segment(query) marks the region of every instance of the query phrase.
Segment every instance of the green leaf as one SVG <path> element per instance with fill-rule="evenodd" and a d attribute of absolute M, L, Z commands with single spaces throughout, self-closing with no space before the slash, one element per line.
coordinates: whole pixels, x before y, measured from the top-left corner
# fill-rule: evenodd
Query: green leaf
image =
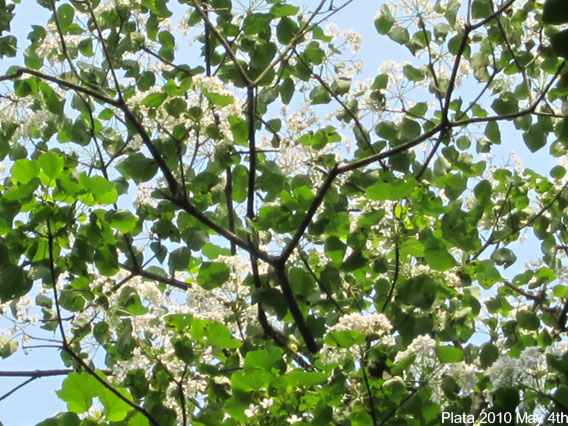
<path fill-rule="evenodd" d="M 494 101 L 491 106 L 496 113 L 500 115 L 506 115 L 516 113 L 518 110 L 518 101 L 513 93 L 509 92 L 505 92 L 502 96 Z"/>
<path fill-rule="evenodd" d="M 388 86 L 388 82 L 389 78 L 388 74 L 379 74 L 375 79 L 371 87 L 374 90 L 380 90 L 384 89 Z"/>
<path fill-rule="evenodd" d="M 184 271 L 188 268 L 191 257 L 191 252 L 189 248 L 185 247 L 181 247 L 170 252 L 168 261 L 168 265 L 171 271 Z"/>
<path fill-rule="evenodd" d="M 228 119 L 234 139 L 235 144 L 246 145 L 248 138 L 248 126 L 247 121 L 233 115 L 228 117 Z"/>
<path fill-rule="evenodd" d="M 556 25 L 561 24 L 568 23 L 568 9 L 565 0 L 545 0 L 544 5 L 542 16 L 543 23 L 548 24 Z"/>
<path fill-rule="evenodd" d="M 435 270 L 444 271 L 449 269 L 456 265 L 456 262 L 452 255 L 448 252 L 443 243 L 439 240 L 433 237 L 429 237 L 424 243 L 425 250 L 424 255 L 428 264 Z"/>
<path fill-rule="evenodd" d="M 527 147 L 528 147 L 530 151 L 534 153 L 544 146 L 546 145 L 547 139 L 547 135 L 541 130 L 537 126 L 532 126 L 528 131 L 523 134 L 523 138 Z"/>
<path fill-rule="evenodd" d="M 204 244 L 201 250 L 203 254 L 209 258 L 210 259 L 214 259 L 221 255 L 227 256 L 230 255 L 230 249 L 219 247 L 209 242 Z"/>
<path fill-rule="evenodd" d="M 4 336 L 0 336 L 0 358 L 4 359 L 9 357 L 11 355 L 17 350 L 18 346 L 18 342 L 9 338 Z"/>
<path fill-rule="evenodd" d="M 354 345 L 359 344 L 364 342 L 366 338 L 366 334 L 355 331 L 331 331 L 326 334 L 325 341 L 328 345 L 333 346 L 339 347 L 348 348 Z"/>
<path fill-rule="evenodd" d="M 520 327 L 527 330 L 538 330 L 540 326 L 540 321 L 537 315 L 533 312 L 526 310 L 522 310 L 517 313 L 516 318 Z"/>
<path fill-rule="evenodd" d="M 506 269 L 513 264 L 517 259 L 517 258 L 512 250 L 503 247 L 498 249 L 492 254 L 491 259 L 498 265 L 504 265 Z"/>
<path fill-rule="evenodd" d="M 559 56 L 563 58 L 568 58 L 568 30 L 564 30 L 554 34 L 551 38 L 552 46 L 555 53 Z"/>
<path fill-rule="evenodd" d="M 480 354 L 481 368 L 485 369 L 490 366 L 493 362 L 497 360 L 499 356 L 499 349 L 493 343 L 487 343 L 482 346 Z"/>
<path fill-rule="evenodd" d="M 200 286 L 206 290 L 210 290 L 218 287 L 222 285 L 227 282 L 230 276 L 230 269 L 226 264 L 218 262 L 203 262 L 201 266 L 197 277 L 197 281 Z"/>
<path fill-rule="evenodd" d="M 132 178 L 136 183 L 140 183 L 148 181 L 154 177 L 158 170 L 158 166 L 154 160 L 147 158 L 141 153 L 135 153 L 130 155 L 120 162 L 117 166 L 118 171 L 126 178 Z"/>
<path fill-rule="evenodd" d="M 109 389 L 105 389 L 97 396 L 103 405 L 103 413 L 110 422 L 118 422 L 124 420 L 129 412 L 133 410 L 133 408 Z M 132 398 L 124 388 L 115 388 L 115 390 L 130 400 Z"/>
<path fill-rule="evenodd" d="M 352 415 L 350 420 L 351 426 L 373 426 L 374 421 L 370 414 L 365 410 L 362 410 L 357 412 Z"/>
<path fill-rule="evenodd" d="M 342 95 L 348 93 L 351 87 L 351 80 L 350 78 L 342 77 L 338 77 L 336 78 L 335 78 L 331 86 L 332 92 L 336 95 Z"/>
<path fill-rule="evenodd" d="M 53 180 L 57 178 L 62 174 L 64 166 L 64 160 L 61 155 L 50 151 L 51 152 L 42 153 L 38 159 L 38 162 L 42 170 L 47 176 Z"/>
<path fill-rule="evenodd" d="M 266 28 L 272 19 L 272 17 L 270 14 L 252 13 L 247 15 L 244 21 L 243 26 L 244 33 L 247 35 L 252 35 L 257 34 Z"/>
<path fill-rule="evenodd" d="M 11 35 L 9 36 L 0 37 L 0 58 L 3 58 L 4 56 L 11 57 L 15 57 L 17 52 L 17 38 Z"/>
<path fill-rule="evenodd" d="M 411 81 L 422 81 L 425 77 L 425 76 L 422 70 L 416 68 L 411 65 L 405 65 L 403 68 L 403 72 L 404 76 L 408 78 Z"/>
<path fill-rule="evenodd" d="M 93 377 L 87 373 L 79 373 L 73 372 L 68 374 L 63 382 L 62 389 L 56 393 L 61 399 L 67 403 L 68 410 L 74 413 L 79 414 L 83 413 L 91 407 L 94 397 L 99 396 L 101 392 L 101 384 Z"/>
<path fill-rule="evenodd" d="M 449 346 L 437 346 L 436 351 L 437 356 L 439 360 L 443 363 L 452 363 L 459 362 L 463 360 L 463 351 L 457 347 Z"/>
<path fill-rule="evenodd" d="M 79 184 L 83 186 L 83 188 L 87 190 L 87 194 L 79 196 L 80 200 L 89 205 L 93 205 L 97 203 L 104 204 L 112 204 L 117 201 L 118 195 L 115 185 L 104 178 L 100 176 L 89 177 L 85 173 L 79 174 Z"/>
<path fill-rule="evenodd" d="M 448 375 L 443 375 L 442 380 L 441 387 L 444 394 L 447 398 L 451 400 L 455 400 L 458 396 L 460 389 L 459 385 L 452 376 Z"/>
<path fill-rule="evenodd" d="M 224 349 L 234 349 L 239 348 L 242 344 L 242 342 L 238 340 L 233 338 L 229 329 L 224 325 L 218 322 L 213 322 L 209 325 L 207 333 L 208 343 L 212 345 L 218 346 Z"/>
<path fill-rule="evenodd" d="M 191 339 L 184 337 L 182 338 L 176 338 L 172 339 L 172 344 L 174 348 L 174 351 L 177 357 L 182 361 L 187 364 L 189 364 L 194 361 L 195 358 Z"/>
<path fill-rule="evenodd" d="M 19 267 L 11 263 L 2 263 L 0 266 L 0 302 L 4 303 L 24 295 L 31 289 L 32 285 L 31 280 L 28 280 L 23 270 Z"/>
<path fill-rule="evenodd" d="M 127 312 L 132 315 L 143 315 L 147 313 L 148 309 L 142 305 L 141 300 L 138 294 L 134 288 L 127 286 L 122 289 L 118 301 L 119 306 Z"/>
<path fill-rule="evenodd" d="M 58 22 L 63 33 L 67 33 L 67 28 L 73 23 L 74 9 L 71 5 L 67 4 L 63 4 L 57 8 L 57 13 Z"/>
<path fill-rule="evenodd" d="M 491 121 L 487 123 L 484 134 L 492 143 L 499 144 L 501 143 L 501 136 L 498 123 L 495 121 Z"/>
<path fill-rule="evenodd" d="M 382 5 L 381 7 L 379 16 L 375 19 L 374 24 L 376 29 L 379 34 L 383 35 L 387 35 L 395 22 L 395 20 L 390 11 L 387 5 Z"/>
<path fill-rule="evenodd" d="M 472 4 L 472 19 L 482 19 L 487 17 L 491 15 L 492 9 L 490 0 L 474 0 Z"/>
<path fill-rule="evenodd" d="M 60 297 L 59 299 L 61 307 L 69 311 L 74 312 L 78 312 L 82 310 L 85 305 L 85 300 L 82 296 L 80 292 L 73 290 L 64 290 L 60 292 Z"/>
<path fill-rule="evenodd" d="M 334 265 L 339 266 L 342 264 L 345 253 L 347 248 L 346 244 L 342 242 L 339 238 L 335 236 L 330 236 L 325 242 L 324 247 L 326 255 L 329 257 Z"/>
<path fill-rule="evenodd" d="M 416 188 L 417 182 L 413 176 L 408 176 L 404 179 L 398 179 L 391 175 L 385 175 L 385 177 L 380 179 L 378 182 L 370 186 L 366 189 L 366 193 L 371 199 L 376 201 L 383 200 L 396 200 L 405 198 Z"/>
<path fill-rule="evenodd" d="M 330 102 L 331 100 L 331 96 L 327 89 L 323 86 L 319 85 L 321 86 L 317 86 L 310 92 L 309 97 L 312 102 L 312 104 L 326 104 Z"/>
<path fill-rule="evenodd" d="M 65 413 L 60 413 L 52 418 L 43 421 L 36 426 L 79 426 L 85 423 L 82 423 L 80 418 L 75 413 L 67 412 Z"/>
<path fill-rule="evenodd" d="M 24 184 L 30 182 L 34 178 L 38 176 L 40 170 L 40 166 L 38 162 L 26 159 L 20 159 L 16 160 L 11 170 L 12 179 L 16 182 L 22 183 Z"/>
<path fill-rule="evenodd" d="M 137 217 L 128 211 L 120 209 L 110 213 L 108 217 L 110 226 L 115 229 L 122 233 L 127 233 L 132 231 L 136 226 L 138 221 Z"/>
<path fill-rule="evenodd" d="M 162 92 L 153 92 L 155 93 L 151 93 L 144 98 L 141 103 L 144 106 L 151 108 L 159 107 L 167 98 L 167 94 Z"/>
<path fill-rule="evenodd" d="M 283 378 L 287 383 L 287 384 L 293 388 L 296 388 L 301 386 L 310 387 L 323 382 L 328 379 L 328 375 L 324 372 L 308 371 L 298 370 L 296 369 L 285 374 Z"/>
<path fill-rule="evenodd" d="M 265 349 L 250 351 L 246 354 L 244 363 L 245 369 L 261 369 L 265 370 L 269 372 L 277 364 L 282 362 L 283 351 L 279 348 L 271 346 Z"/>
<path fill-rule="evenodd" d="M 299 10 L 299 8 L 295 6 L 287 4 L 278 4 L 273 6 L 270 10 L 270 12 L 273 16 L 280 17 L 292 16 L 297 14 Z"/>
<path fill-rule="evenodd" d="M 406 28 L 398 26 L 393 26 L 395 27 L 392 27 L 388 34 L 391 39 L 397 43 L 402 45 L 406 45 L 409 41 L 410 40 L 410 36 L 408 31 Z"/>
<path fill-rule="evenodd" d="M 294 92 L 295 88 L 294 81 L 290 78 L 286 78 L 279 87 L 279 91 L 281 98 L 282 102 L 287 105 L 289 104 Z"/>
<path fill-rule="evenodd" d="M 426 275 L 420 275 L 409 279 L 400 285 L 397 290 L 397 299 L 407 305 L 415 306 L 422 309 L 429 309 L 435 300 L 437 288 L 436 282 L 430 277 Z"/>
<path fill-rule="evenodd" d="M 96 250 L 94 257 L 95 264 L 98 270 L 102 275 L 107 276 L 112 276 L 118 271 L 119 267 L 118 260 L 118 256 L 115 248 L 107 245 L 103 245 Z"/>
<path fill-rule="evenodd" d="M 268 388 L 268 384 L 272 381 L 272 376 L 270 373 L 262 371 L 256 371 L 255 374 L 252 374 L 248 371 L 238 371 L 233 373 L 231 377 L 231 382 L 233 390 L 248 392 L 251 391 L 257 391 L 263 388 Z"/>
<path fill-rule="evenodd" d="M 55 115 L 59 115 L 63 114 L 65 100 L 60 100 L 56 93 L 48 84 L 41 80 L 38 84 L 39 89 L 43 96 L 48 111 Z"/>
<path fill-rule="evenodd" d="M 299 28 L 297 24 L 292 19 L 284 17 L 279 21 L 277 28 L 277 37 L 279 42 L 287 46 L 291 42 L 298 32 Z"/>
<path fill-rule="evenodd" d="M 209 90 L 203 89 L 203 93 L 212 104 L 218 106 L 224 106 L 231 105 L 234 101 L 233 97 L 230 95 L 223 95 L 208 91 Z"/>

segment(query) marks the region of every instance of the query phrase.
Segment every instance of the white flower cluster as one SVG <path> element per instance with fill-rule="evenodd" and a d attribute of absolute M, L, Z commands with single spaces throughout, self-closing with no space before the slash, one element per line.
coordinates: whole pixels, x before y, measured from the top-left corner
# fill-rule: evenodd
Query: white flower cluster
<path fill-rule="evenodd" d="M 365 315 L 358 313 L 350 313 L 342 316 L 337 323 L 329 329 L 327 333 L 333 332 L 354 331 L 370 335 L 377 336 L 381 345 L 392 346 L 396 343 L 392 335 L 392 325 L 386 316 L 381 313 L 373 313 Z M 355 345 L 349 348 L 341 348 L 326 344 L 325 343 L 320 351 L 321 361 L 325 364 L 334 364 L 342 362 L 350 353 L 355 358 L 359 358 L 363 356 L 366 349 L 361 345 Z"/>
<path fill-rule="evenodd" d="M 500 356 L 489 368 L 486 373 L 489 377 L 494 388 L 506 386 L 523 385 L 531 388 L 544 390 L 545 383 L 548 376 L 548 367 L 545 352 L 538 346 L 526 347 L 521 353 L 518 359 L 507 355 Z M 564 353 L 567 344 L 563 342 L 558 346 L 548 350 L 547 353 Z"/>
<path fill-rule="evenodd" d="M 443 377 L 448 376 L 452 377 L 460 387 L 460 396 L 466 396 L 472 392 L 478 380 L 478 376 L 479 367 L 476 362 L 472 363 L 461 362 L 441 364 L 438 361 L 435 354 L 436 342 L 433 338 L 427 335 L 422 335 L 416 337 L 406 349 L 397 353 L 394 363 L 398 363 L 413 355 L 415 356 L 414 362 L 408 368 L 404 375 L 406 380 L 424 382 L 434 389 L 433 397 L 437 402 L 441 402 L 444 398 L 444 394 L 440 387 L 442 382 Z"/>
<path fill-rule="evenodd" d="M 440 374 L 441 378 L 445 374 L 450 375 L 460 386 L 460 395 L 465 396 L 472 392 L 477 383 L 478 377 L 477 379 L 478 365 L 466 363 L 462 361 L 458 363 L 447 364 Z"/>
<path fill-rule="evenodd" d="M 421 335 L 416 337 L 404 351 L 398 352 L 395 358 L 394 362 L 396 363 L 400 362 L 408 357 L 412 355 L 416 355 L 416 361 L 419 362 L 423 360 L 433 359 L 433 353 L 436 347 L 436 343 L 434 339 L 428 335 Z"/>
<path fill-rule="evenodd" d="M 320 351 L 320 358 L 323 363 L 328 365 L 331 364 L 338 364 L 342 362 L 347 356 L 351 352 L 346 348 L 340 348 L 326 344 L 324 344 Z"/>
<path fill-rule="evenodd" d="M 498 358 L 489 368 L 486 373 L 490 378 L 491 382 L 495 388 L 517 384 L 521 375 L 519 360 L 506 355 L 503 355 Z"/>
<path fill-rule="evenodd" d="M 344 39 L 345 41 L 344 46 L 340 47 L 347 47 L 353 55 L 359 53 L 361 47 L 362 41 L 361 35 L 355 31 L 351 29 L 345 30 L 339 30 L 336 24 L 331 23 L 326 26 L 327 33 L 335 39 Z"/>
<path fill-rule="evenodd" d="M 330 328 L 330 331 L 356 331 L 361 333 L 378 335 L 381 340 L 381 343 L 390 346 L 394 345 L 394 339 L 391 334 L 392 329 L 392 325 L 386 316 L 381 313 L 373 313 L 366 315 L 358 313 L 352 313 L 341 316 L 337 324 Z"/>

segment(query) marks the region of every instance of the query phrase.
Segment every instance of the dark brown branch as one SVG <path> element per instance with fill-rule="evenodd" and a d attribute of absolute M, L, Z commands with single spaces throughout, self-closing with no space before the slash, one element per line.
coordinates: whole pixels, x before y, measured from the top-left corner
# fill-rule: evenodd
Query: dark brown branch
<path fill-rule="evenodd" d="M 91 4 L 88 2 L 84 3 L 87 7 L 100 42 L 102 47 L 103 54 L 108 64 L 118 97 L 119 101 L 123 102 L 123 98 L 122 93 L 117 75 L 113 65 L 113 62 L 110 55 L 95 14 Z"/>
<path fill-rule="evenodd" d="M 416 176 L 416 180 L 420 180 L 423 175 L 427 169 L 435 154 L 441 145 L 446 135 L 447 131 L 442 131 L 438 136 L 438 138 L 434 146 L 430 152 L 422 165 L 421 169 L 420 170 L 417 174 Z"/>
<path fill-rule="evenodd" d="M 311 76 L 317 80 L 320 84 L 335 100 L 351 118 L 354 122 L 356 127 L 359 131 L 367 146 L 371 153 L 375 154 L 376 153 L 369 138 L 368 132 L 366 131 L 358 118 L 336 93 L 332 90 L 322 77 L 314 72 L 313 70 L 295 50 L 294 51 L 296 54 L 297 59 L 310 71 Z"/>
<path fill-rule="evenodd" d="M 255 215 L 254 203 L 255 189 L 256 163 L 257 158 L 256 147 L 256 132 L 255 127 L 256 99 L 254 89 L 251 85 L 247 89 L 247 112 L 248 126 L 249 158 L 248 188 L 247 209 L 246 215 L 248 219 L 252 221 Z"/>
<path fill-rule="evenodd" d="M 13 388 L 11 390 L 0 396 L 0 401 L 1 401 L 7 398 L 18 390 L 22 388 L 36 379 L 38 378 L 36 377 L 31 377 L 22 383 L 21 383 Z"/>
<path fill-rule="evenodd" d="M 552 85 L 560 75 L 567 62 L 563 61 L 554 75 L 543 90 L 542 92 L 532 104 L 526 109 L 514 113 L 497 116 L 483 117 L 478 117 L 449 123 L 449 127 L 464 127 L 470 124 L 497 121 L 512 120 L 526 115 L 535 113 L 537 106 L 542 102 L 549 91 Z"/>
<path fill-rule="evenodd" d="M 229 231 L 233 233 L 235 232 L 235 213 L 233 203 L 233 197 L 232 195 L 233 191 L 233 187 L 232 172 L 230 166 L 226 168 L 225 200 L 226 198 L 227 211 L 228 219 Z M 230 245 L 231 255 L 236 255 L 236 246 L 234 242 L 230 240 Z"/>
<path fill-rule="evenodd" d="M 373 390 L 371 388 L 366 369 L 367 369 L 366 365 L 362 365 L 361 370 L 363 377 L 363 379 L 369 400 L 370 409 L 367 410 L 372 418 L 373 425 L 376 426 L 378 425 L 378 421 L 377 416 L 373 394 Z"/>
<path fill-rule="evenodd" d="M 160 426 L 157 420 L 143 407 L 139 405 L 132 401 L 121 393 L 113 386 L 104 379 L 79 356 L 73 351 L 68 347 L 62 348 L 84 369 L 100 383 L 107 389 L 124 402 L 135 410 L 139 412 L 144 415 L 153 426 Z"/>
<path fill-rule="evenodd" d="M 358 169 L 380 161 L 409 150 L 419 145 L 423 142 L 429 139 L 449 125 L 438 124 L 436 127 L 413 140 L 391 149 L 363 159 L 351 162 L 337 168 L 337 175 Z"/>
<path fill-rule="evenodd" d="M 275 69 L 278 64 L 283 61 L 286 57 L 290 55 L 292 51 L 296 47 L 297 43 L 311 28 L 310 24 L 317 15 L 326 2 L 328 0 L 321 0 L 319 4 L 314 11 L 310 15 L 306 21 L 289 42 L 287 47 L 279 54 L 277 58 L 272 61 L 272 63 L 267 66 L 252 83 L 256 86 L 262 81 L 267 74 L 271 70 Z"/>
<path fill-rule="evenodd" d="M 317 210 L 323 201 L 324 198 L 334 179 L 339 173 L 339 169 L 336 167 L 332 169 L 316 195 L 297 230 L 292 239 L 283 250 L 278 260 L 281 265 L 285 263 L 296 247 L 310 223 Z"/>
<path fill-rule="evenodd" d="M 176 70 L 185 74 L 189 77 L 191 77 L 195 75 L 195 74 L 188 70 L 178 65 L 177 65 L 163 57 L 146 46 L 141 46 L 140 49 L 145 52 L 149 54 L 162 62 L 170 66 Z"/>
<path fill-rule="evenodd" d="M 59 302 L 59 298 L 57 286 L 57 277 L 55 269 L 55 260 L 53 248 L 53 235 L 51 230 L 51 226 L 49 220 L 46 222 L 48 234 L 48 245 L 49 263 L 49 267 L 50 275 L 53 287 L 54 300 L 56 311 L 57 322 L 60 333 L 62 338 L 63 346 L 67 348 L 68 344 L 62 321 L 61 308 Z"/>
<path fill-rule="evenodd" d="M 322 282 L 312 269 L 304 255 L 303 251 L 300 251 L 300 258 L 302 262 L 306 268 L 308 272 L 312 277 L 318 285 L 321 291 L 325 293 L 328 300 L 332 302 L 337 309 L 341 314 L 345 314 L 345 312 L 334 298 L 329 290 Z"/>
<path fill-rule="evenodd" d="M 253 246 L 222 226 L 212 220 L 186 200 L 174 199 L 169 200 L 207 226 L 228 240 L 234 242 L 237 246 L 254 255 L 260 259 L 272 265 L 276 262 L 276 259 L 272 257 L 265 252 Z"/>
<path fill-rule="evenodd" d="M 468 28 L 470 32 L 483 26 L 500 15 L 501 14 L 512 5 L 515 1 L 516 0 L 509 0 L 493 13 L 479 22 L 474 25 L 468 25 L 467 29 Z"/>
<path fill-rule="evenodd" d="M 389 303 L 392 298 L 396 284 L 399 275 L 400 265 L 400 255 L 398 243 L 398 237 L 395 237 L 395 269 L 394 274 L 389 292 L 381 310 L 382 313 L 384 313 Z"/>
<path fill-rule="evenodd" d="M 192 0 L 192 4 L 201 17 L 205 24 L 213 34 L 219 41 L 223 46 L 227 54 L 237 69 L 241 77 L 244 81 L 247 86 L 254 86 L 253 82 L 250 79 L 241 64 L 236 57 L 230 45 L 227 40 L 223 37 L 215 26 L 211 22 L 208 17 L 206 13 L 196 0 Z"/>
<path fill-rule="evenodd" d="M 172 278 L 168 277 L 164 277 L 154 273 L 147 271 L 143 269 L 130 266 L 125 264 L 121 264 L 120 267 L 132 273 L 133 276 L 138 276 L 170 286 L 184 291 L 188 290 L 191 286 L 185 282 Z"/>
<path fill-rule="evenodd" d="M 35 379 L 39 378 L 48 377 L 67 375 L 76 371 L 72 369 L 53 369 L 51 370 L 30 370 L 8 371 L 0 371 L 0 377 L 29 377 Z M 101 370 L 106 375 L 111 375 L 113 374 L 111 370 Z"/>
<path fill-rule="evenodd" d="M 44 80 L 54 83 L 62 87 L 86 94 L 102 102 L 106 103 L 115 107 L 120 108 L 121 102 L 104 95 L 99 92 L 53 76 L 31 69 L 24 67 L 18 67 L 14 73 L 5 75 L 0 77 L 0 81 L 13 80 L 19 78 L 24 74 L 32 75 Z"/>
<path fill-rule="evenodd" d="M 285 300 L 297 327 L 309 351 L 313 353 L 318 353 L 318 346 L 298 306 L 292 291 L 290 283 L 286 274 L 284 264 L 275 268 L 275 272 Z"/>

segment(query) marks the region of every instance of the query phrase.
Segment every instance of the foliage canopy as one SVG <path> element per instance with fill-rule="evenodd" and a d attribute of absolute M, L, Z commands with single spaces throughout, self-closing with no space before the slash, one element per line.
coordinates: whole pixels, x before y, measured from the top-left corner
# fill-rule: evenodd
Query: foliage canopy
<path fill-rule="evenodd" d="M 493 417 L 507 424 L 507 415 L 547 415 L 568 412 L 568 375 L 566 254 L 568 250 L 568 122 L 566 118 L 568 11 L 563 0 L 458 1 L 403 0 L 377 6 L 377 45 L 388 37 L 414 56 L 410 63 L 385 62 L 371 81 L 359 78 L 358 34 L 329 25 L 338 9 L 357 7 L 355 1 L 322 1 L 309 5 L 281 0 L 36 0 L 51 15 L 45 26 L 34 26 L 25 41 L 10 34 L 17 0 L 0 0 L 0 56 L 21 60 L 0 76 L 0 157 L 5 168 L 0 189 L 0 315 L 13 328 L 0 332 L 0 357 L 6 358 L 32 343 L 41 327 L 61 355 L 65 377 L 58 395 L 69 408 L 41 425 L 235 425 L 239 424 L 438 425 L 445 414 Z M 539 160 L 547 149 L 546 163 L 525 167 L 515 155 L 504 165 L 492 154 L 523 145 Z M 534 248 L 534 262 L 522 267 L 516 257 L 524 242 Z M 34 370 L 29 377 L 53 374 Z"/>

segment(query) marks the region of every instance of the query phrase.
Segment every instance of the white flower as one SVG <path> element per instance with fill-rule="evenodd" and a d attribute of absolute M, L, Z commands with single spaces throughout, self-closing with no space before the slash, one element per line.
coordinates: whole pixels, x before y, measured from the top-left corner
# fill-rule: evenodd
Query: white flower
<path fill-rule="evenodd" d="M 245 415 L 249 418 L 255 417 L 258 413 L 258 408 L 254 404 L 250 404 L 248 409 L 245 409 L 244 411 Z"/>
<path fill-rule="evenodd" d="M 348 351 L 344 348 L 339 348 L 325 344 L 324 344 L 320 351 L 321 361 L 325 364 L 331 364 L 340 363 L 347 355 Z"/>
<path fill-rule="evenodd" d="M 260 403 L 260 405 L 263 409 L 267 409 L 271 407 L 273 405 L 274 401 L 272 398 L 264 398 Z"/>
<path fill-rule="evenodd" d="M 425 358 L 430 356 L 432 351 L 435 349 L 435 340 L 426 334 L 421 336 L 417 336 L 405 350 L 397 353 L 396 357 L 394 362 L 397 363 L 403 360 L 409 356 L 415 354 L 417 355 L 417 358 Z"/>
<path fill-rule="evenodd" d="M 494 387 L 495 388 L 516 384 L 521 374 L 520 363 L 518 359 L 514 359 L 506 355 L 498 358 L 489 368 L 487 372 Z"/>
<path fill-rule="evenodd" d="M 302 418 L 294 414 L 295 415 L 293 415 L 287 419 L 287 422 L 290 424 L 298 423 L 302 421 Z"/>
<path fill-rule="evenodd" d="M 546 353 L 557 357 L 561 357 L 565 355 L 568 351 L 568 343 L 564 341 L 559 341 L 561 342 L 556 342 L 552 345 L 546 348 Z"/>
<path fill-rule="evenodd" d="M 379 313 L 373 313 L 368 315 L 364 315 L 359 313 L 352 313 L 344 315 L 339 319 L 338 323 L 331 327 L 330 331 L 355 331 L 367 334 L 377 334 L 381 340 L 382 343 L 390 346 L 394 345 L 394 340 L 391 335 L 392 326 L 386 315 Z"/>
<path fill-rule="evenodd" d="M 447 373 L 452 377 L 459 383 L 461 388 L 460 392 L 462 395 L 466 395 L 473 391 L 474 387 L 477 383 L 477 366 L 473 364 L 469 364 L 464 362 L 460 362 L 458 363 L 448 364 Z"/>

